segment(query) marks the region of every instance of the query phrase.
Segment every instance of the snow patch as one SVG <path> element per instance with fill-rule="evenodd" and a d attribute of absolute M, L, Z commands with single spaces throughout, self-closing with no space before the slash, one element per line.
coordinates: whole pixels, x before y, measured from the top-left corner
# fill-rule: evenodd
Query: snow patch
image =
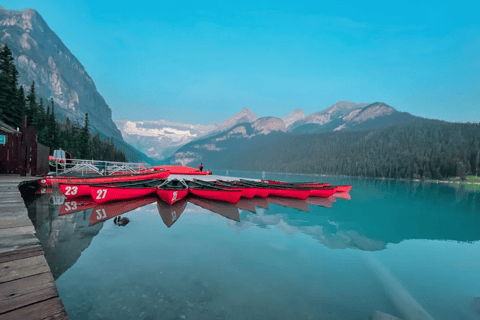
<path fill-rule="evenodd" d="M 197 134 L 193 134 L 187 130 L 181 130 L 173 128 L 168 127 L 151 129 L 142 128 L 138 128 L 136 122 L 126 121 L 123 128 L 123 132 L 127 134 L 140 136 L 153 137 L 157 137 L 161 138 L 163 137 L 167 137 L 171 139 L 176 142 L 191 138 L 197 137 Z M 143 122 L 138 122 L 141 124 Z"/>

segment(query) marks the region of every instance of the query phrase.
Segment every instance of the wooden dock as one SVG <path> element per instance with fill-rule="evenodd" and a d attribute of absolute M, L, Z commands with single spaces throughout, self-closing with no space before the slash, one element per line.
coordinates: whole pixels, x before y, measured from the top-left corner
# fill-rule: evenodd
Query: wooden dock
<path fill-rule="evenodd" d="M 18 188 L 19 182 L 38 179 L 33 177 L 21 177 L 17 175 L 0 175 L 0 320 L 9 319 L 69 319 L 67 315 L 62 302 L 59 297 L 56 286 L 39 241 L 35 234 L 34 227 L 28 216 L 28 212 Z"/>

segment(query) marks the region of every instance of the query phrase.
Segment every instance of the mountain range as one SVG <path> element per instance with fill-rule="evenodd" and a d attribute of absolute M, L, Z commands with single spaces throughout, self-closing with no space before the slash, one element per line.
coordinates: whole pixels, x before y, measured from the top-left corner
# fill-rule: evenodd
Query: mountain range
<path fill-rule="evenodd" d="M 267 135 L 274 132 L 281 132 L 290 134 L 314 133 L 340 131 L 359 131 L 412 121 L 415 117 L 407 113 L 402 113 L 383 103 L 371 103 L 373 104 L 347 102 L 341 101 L 326 109 L 307 115 L 302 110 L 296 109 L 286 116 L 280 118 L 274 117 L 264 117 L 260 118 L 253 112 L 247 108 L 243 108 L 240 112 L 218 124 L 213 123 L 208 125 L 175 123 L 164 120 L 152 121 L 137 121 L 119 120 L 115 121 L 125 140 L 134 147 L 151 157 L 160 159 L 170 157 L 182 146 L 188 146 L 193 142 L 193 149 L 188 152 L 186 158 L 182 158 L 183 151 L 175 156 L 171 163 L 181 163 L 185 165 L 192 161 L 201 159 L 200 150 L 204 149 L 209 151 L 220 150 L 218 143 L 225 140 L 244 138 L 251 138 L 258 135 Z"/>

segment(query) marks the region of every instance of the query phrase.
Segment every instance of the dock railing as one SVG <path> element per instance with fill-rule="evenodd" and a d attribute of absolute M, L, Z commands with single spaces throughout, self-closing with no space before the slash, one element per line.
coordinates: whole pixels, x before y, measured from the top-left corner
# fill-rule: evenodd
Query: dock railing
<path fill-rule="evenodd" d="M 57 176 L 61 174 L 66 175 L 68 174 L 81 175 L 97 174 L 104 175 L 109 175 L 121 173 L 137 173 L 144 170 L 153 169 L 149 164 L 142 163 L 119 162 L 96 160 L 74 159 L 66 159 L 65 162 L 56 162 L 54 170 Z"/>

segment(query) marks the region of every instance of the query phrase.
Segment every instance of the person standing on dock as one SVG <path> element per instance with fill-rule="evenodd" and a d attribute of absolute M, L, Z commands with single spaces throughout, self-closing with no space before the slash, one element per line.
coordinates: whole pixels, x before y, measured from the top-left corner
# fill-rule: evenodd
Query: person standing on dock
<path fill-rule="evenodd" d="M 200 163 L 199 165 L 199 169 L 202 173 L 203 169 L 203 163 Z"/>

